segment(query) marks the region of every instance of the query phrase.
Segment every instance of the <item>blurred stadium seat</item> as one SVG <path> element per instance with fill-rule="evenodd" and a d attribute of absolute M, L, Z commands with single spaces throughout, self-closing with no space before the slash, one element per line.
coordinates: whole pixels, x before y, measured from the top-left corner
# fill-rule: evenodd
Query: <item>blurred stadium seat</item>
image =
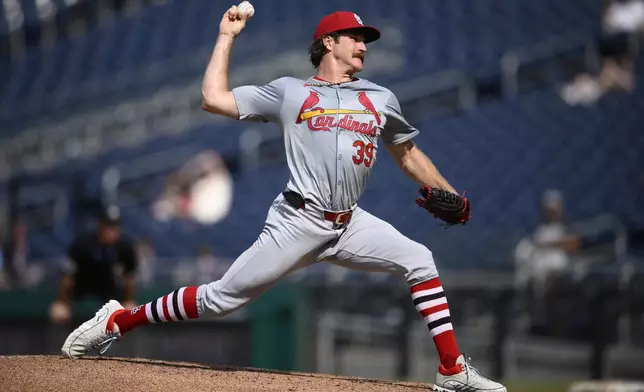
<path fill-rule="evenodd" d="M 132 95 L 139 95 L 158 87 L 160 83 L 172 83 L 184 77 L 199 78 L 216 35 L 220 10 L 209 2 L 194 0 L 189 2 L 171 1 L 156 5 L 147 5 L 135 14 L 120 14 L 108 24 L 91 28 L 83 35 L 59 41 L 52 49 L 31 48 L 23 58 L 11 64 L 8 72 L 14 75 L 1 91 L 0 122 L 3 129 L 13 127 L 38 115 L 49 114 L 60 115 L 87 105 L 98 105 L 116 89 L 124 99 Z M 453 68 L 481 75 L 498 73 L 499 61 L 505 51 L 545 40 L 561 40 L 571 37 L 584 37 L 598 33 L 601 8 L 601 2 L 566 2 L 546 0 L 537 3 L 506 0 L 471 2 L 460 0 L 448 2 L 428 1 L 392 8 L 384 4 L 357 2 L 353 7 L 360 10 L 364 20 L 379 26 L 396 26 L 403 38 L 400 43 L 406 58 L 405 65 L 399 74 L 406 78 Z M 322 15 L 346 6 L 345 2 L 336 0 L 317 4 L 280 5 L 280 1 L 264 2 L 258 6 L 258 17 L 250 23 L 242 39 L 245 44 L 237 46 L 233 54 L 233 67 L 282 52 L 295 50 L 304 53 L 315 25 Z M 26 18 L 31 21 L 36 13 L 32 1 L 23 1 Z M 169 77 L 160 80 L 154 76 L 160 72 Z"/>
<path fill-rule="evenodd" d="M 449 267 L 506 263 L 508 254 L 519 238 L 533 228 L 540 219 L 539 197 L 548 188 L 559 188 L 566 196 L 566 208 L 569 219 L 584 219 L 603 212 L 629 218 L 641 226 L 644 222 L 632 178 L 641 166 L 641 157 L 636 152 L 644 149 L 644 140 L 635 125 L 644 122 L 643 94 L 610 96 L 593 108 L 571 108 L 561 101 L 553 89 L 545 89 L 507 101 L 484 105 L 468 114 L 434 119 L 418 124 L 421 131 L 418 141 L 457 188 L 466 191 L 474 206 L 474 219 L 466 226 L 457 230 L 444 230 L 430 218 L 419 211 L 413 202 L 415 189 L 381 149 L 378 156 L 380 162 L 362 201 L 364 208 L 395 225 L 414 239 L 428 244 L 441 259 L 449 259 Z M 215 244 L 219 252 L 231 257 L 243 251 L 259 233 L 269 205 L 286 183 L 289 172 L 284 164 L 275 164 L 235 175 L 235 193 L 233 211 L 228 218 L 213 227 L 194 226 L 183 232 L 184 222 L 155 223 L 145 202 L 124 210 L 126 225 L 133 234 L 152 239 L 160 254 L 170 256 L 191 254 L 199 243 Z M 238 151 L 236 123 L 231 129 L 219 130 L 210 126 L 200 126 L 180 137 L 160 138 L 141 147 L 116 150 L 97 158 L 85 160 L 84 169 L 95 194 L 99 193 L 101 174 L 113 164 L 123 168 L 127 181 L 147 189 L 149 195 L 159 195 L 167 174 L 203 148 L 212 148 L 224 154 Z M 154 170 L 155 176 L 128 176 L 126 170 L 137 172 L 153 162 L 145 157 L 168 151 L 176 160 L 164 160 L 165 166 Z M 186 145 L 185 153 L 176 153 L 181 145 Z M 40 178 L 53 177 L 55 173 L 44 173 Z M 170 246 L 164 238 L 176 238 Z M 627 196 L 615 201 L 618 194 Z"/>
<path fill-rule="evenodd" d="M 485 104 L 465 114 L 421 121 L 418 141 L 457 188 L 467 191 L 474 204 L 474 220 L 461 230 L 445 231 L 417 210 L 411 199 L 415 189 L 387 157 L 383 159 L 363 200 L 364 207 L 400 228 L 414 239 L 428 244 L 440 258 L 450 258 L 450 265 L 506 264 L 508 251 L 539 219 L 539 195 L 546 189 L 555 187 L 565 192 L 569 217 L 582 218 L 601 212 L 624 216 L 641 225 L 644 217 L 634 192 L 632 179 L 641 164 L 640 154 L 644 141 L 635 124 L 643 123 L 642 90 L 633 95 L 610 94 L 594 108 L 572 108 L 562 101 L 552 86 L 507 100 Z M 5 138 L 17 133 L 28 123 L 63 117 L 91 108 L 148 94 L 163 86 L 183 83 L 200 78 L 215 38 L 220 9 L 200 0 L 187 2 L 173 1 L 145 6 L 136 12 L 120 13 L 106 25 L 90 27 L 84 35 L 58 40 L 52 48 L 30 48 L 23 57 L 3 65 L 3 75 L 11 75 L 0 91 L 0 120 Z M 543 42 L 592 37 L 600 33 L 601 2 L 586 2 L 489 0 L 472 2 L 462 0 L 449 2 L 427 1 L 393 8 L 364 1 L 353 4 L 366 22 L 382 26 L 395 26 L 402 38 L 397 43 L 405 58 L 399 73 L 375 75 L 375 80 L 404 80 L 448 69 L 458 69 L 476 77 L 499 73 L 499 59 L 508 50 Z M 126 225 L 135 235 L 152 238 L 160 253 L 171 257 L 193 252 L 200 243 L 216 243 L 219 251 L 232 257 L 240 252 L 257 236 L 269 204 L 287 181 L 287 170 L 282 164 L 235 175 L 235 203 L 232 215 L 214 227 L 187 227 L 181 222 L 160 223 L 152 221 L 148 204 L 129 205 L 124 210 Z M 258 3 L 258 13 L 233 52 L 233 68 L 287 51 L 299 51 L 303 57 L 313 28 L 321 15 L 346 5 L 340 0 L 295 6 L 283 0 Z M 196 125 L 179 136 L 159 138 L 139 147 L 118 149 L 84 160 L 82 166 L 94 194 L 100 194 L 100 175 L 114 163 L 128 169 L 142 164 L 141 157 L 187 144 L 234 155 L 238 150 L 240 125 L 229 122 L 224 126 L 217 124 Z M 66 238 L 47 242 L 48 232 L 34 233 L 34 246 L 44 255 L 54 255 Z M 160 192 L 166 172 L 161 169 L 154 177 L 129 179 L 151 192 Z M 34 21 L 35 7 L 24 1 L 25 23 Z M 74 171 L 73 165 L 42 174 L 43 178 Z M 614 194 L 630 195 L 615 203 Z M 177 238 L 170 247 L 164 238 Z M 181 164 L 169 162 L 166 171 Z"/>

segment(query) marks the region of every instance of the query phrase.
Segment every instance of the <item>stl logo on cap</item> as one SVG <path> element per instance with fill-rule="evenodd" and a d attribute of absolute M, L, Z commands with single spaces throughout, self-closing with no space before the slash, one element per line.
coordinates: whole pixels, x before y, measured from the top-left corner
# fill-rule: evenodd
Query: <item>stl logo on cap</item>
<path fill-rule="evenodd" d="M 361 19 L 358 15 L 354 13 L 354 15 L 353 13 L 354 17 L 356 20 L 360 25 L 364 25 Z"/>

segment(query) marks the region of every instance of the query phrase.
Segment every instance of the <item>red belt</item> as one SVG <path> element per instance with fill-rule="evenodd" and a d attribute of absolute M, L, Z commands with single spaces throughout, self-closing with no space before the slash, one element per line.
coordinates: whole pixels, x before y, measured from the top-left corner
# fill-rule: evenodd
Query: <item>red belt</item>
<path fill-rule="evenodd" d="M 327 211 L 325 210 L 323 214 L 325 220 L 333 222 L 335 225 L 340 226 L 345 225 L 349 223 L 352 217 L 353 212 L 352 210 L 348 210 L 337 212 Z M 306 201 L 301 195 L 293 191 L 286 191 L 282 193 L 289 204 L 295 208 L 299 209 L 303 209 L 305 207 Z"/>
<path fill-rule="evenodd" d="M 353 211 L 347 210 L 348 211 L 334 212 L 328 211 L 324 211 L 324 219 L 332 222 L 339 226 L 344 225 L 349 223 L 352 217 Z"/>

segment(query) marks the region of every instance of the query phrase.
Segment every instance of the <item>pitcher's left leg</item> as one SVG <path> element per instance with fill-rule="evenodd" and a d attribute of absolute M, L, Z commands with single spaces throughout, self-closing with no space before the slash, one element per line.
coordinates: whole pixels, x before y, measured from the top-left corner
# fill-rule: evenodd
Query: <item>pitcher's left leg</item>
<path fill-rule="evenodd" d="M 427 247 L 412 240 L 403 235 L 390 224 L 359 208 L 355 211 L 352 219 L 336 244 L 323 256 L 325 261 L 354 270 L 391 273 L 402 278 L 408 283 L 414 306 L 425 320 L 436 347 L 441 362 L 437 376 L 436 384 L 440 387 L 456 391 L 486 391 L 501 392 L 506 390 L 503 386 L 480 375 L 460 352 L 453 330 L 447 298 L 442 286 L 432 253 Z"/>

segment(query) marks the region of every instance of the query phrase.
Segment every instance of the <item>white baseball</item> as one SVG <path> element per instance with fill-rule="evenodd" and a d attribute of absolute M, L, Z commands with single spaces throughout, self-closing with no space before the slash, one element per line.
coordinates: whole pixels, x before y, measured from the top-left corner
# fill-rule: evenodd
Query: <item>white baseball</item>
<path fill-rule="evenodd" d="M 247 18 L 251 18 L 254 14 L 255 11 L 253 5 L 248 1 L 242 1 L 237 7 L 239 13 L 243 15 L 246 15 Z"/>

